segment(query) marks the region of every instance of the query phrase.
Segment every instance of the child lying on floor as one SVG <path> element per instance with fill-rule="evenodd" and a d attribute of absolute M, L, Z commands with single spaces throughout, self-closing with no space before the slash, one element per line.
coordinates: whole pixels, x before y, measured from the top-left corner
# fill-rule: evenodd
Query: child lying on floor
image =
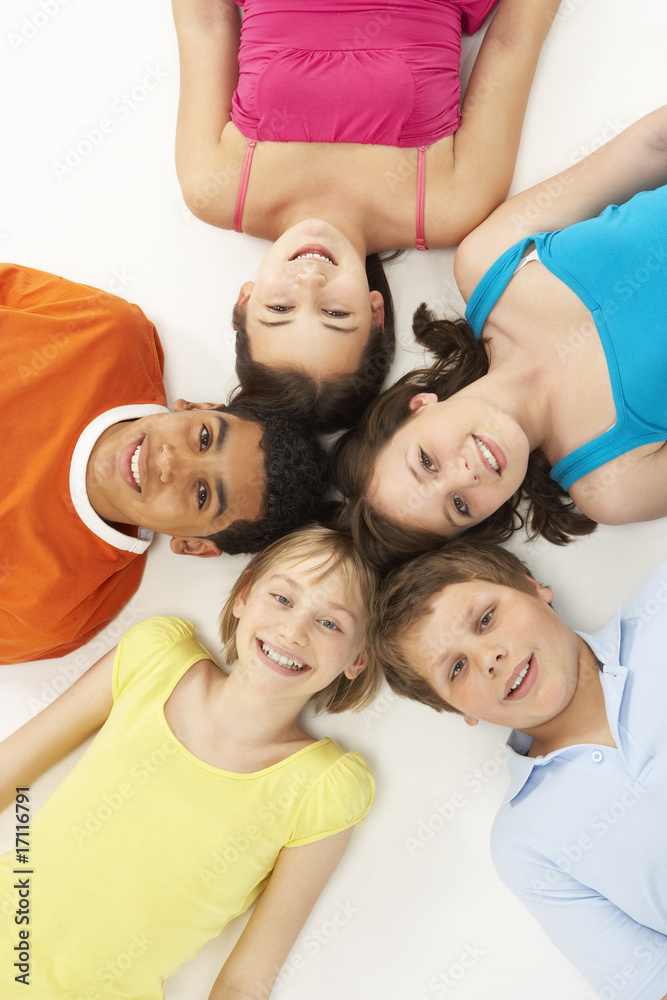
<path fill-rule="evenodd" d="M 300 928 L 372 801 L 374 779 L 360 754 L 344 752 L 332 739 L 315 739 L 300 727 L 298 715 L 307 703 L 335 712 L 365 704 L 376 689 L 378 674 L 365 652 L 367 610 L 377 579 L 360 560 L 347 536 L 315 527 L 285 537 L 254 557 L 236 582 L 221 616 L 221 635 L 231 673 L 224 672 L 197 639 L 190 623 L 174 618 L 153 618 L 139 624 L 49 707 L 0 744 L 0 808 L 16 803 L 17 847 L 0 858 L 0 993 L 4 999 L 28 993 L 33 1000 L 104 1000 L 129 997 L 156 1000 L 163 997 L 162 983 L 228 922 L 262 896 L 211 991 L 210 1000 L 265 1000 Z M 31 781 L 102 726 L 99 733 L 71 772 L 28 825 Z"/>
<path fill-rule="evenodd" d="M 457 713 L 471 726 L 482 720 L 514 729 L 508 740 L 510 787 L 492 830 L 492 854 L 500 877 L 533 913 L 557 945 L 606 1000 L 664 1000 L 667 989 L 667 866 L 664 860 L 664 833 L 667 823 L 667 731 L 664 721 L 667 687 L 665 652 L 667 645 L 667 562 L 660 566 L 605 627 L 592 634 L 573 632 L 551 609 L 552 591 L 536 582 L 516 556 L 492 544 L 456 542 L 405 565 L 390 576 L 380 592 L 373 645 L 394 691 L 439 710 Z"/>

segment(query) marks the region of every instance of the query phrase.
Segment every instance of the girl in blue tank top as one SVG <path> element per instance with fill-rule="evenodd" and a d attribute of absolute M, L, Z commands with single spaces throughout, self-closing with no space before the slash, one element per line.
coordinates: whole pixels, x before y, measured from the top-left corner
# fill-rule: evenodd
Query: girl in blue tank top
<path fill-rule="evenodd" d="M 388 566 L 468 530 L 489 540 L 504 540 L 525 520 L 532 533 L 562 544 L 602 523 L 619 524 L 667 516 L 667 337 L 667 186 L 667 106 L 645 117 L 576 166 L 508 201 L 460 245 L 455 261 L 455 276 L 467 304 L 466 321 L 437 321 L 423 305 L 415 316 L 415 335 L 439 357 L 434 367 L 407 374 L 372 406 L 359 426 L 338 443 L 336 461 L 340 487 L 346 499 L 343 518 L 376 565 Z"/>

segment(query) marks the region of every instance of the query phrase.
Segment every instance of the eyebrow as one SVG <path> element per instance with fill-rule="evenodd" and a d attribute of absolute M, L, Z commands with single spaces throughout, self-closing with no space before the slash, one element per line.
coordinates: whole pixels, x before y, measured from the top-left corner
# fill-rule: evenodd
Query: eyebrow
<path fill-rule="evenodd" d="M 227 497 L 222 478 L 218 476 L 215 479 L 215 486 L 219 507 L 213 519 L 217 519 L 227 508 Z M 218 429 L 215 444 L 215 450 L 216 454 L 220 453 L 226 438 L 229 428 L 229 426 L 222 416 L 218 416 Z"/>
<path fill-rule="evenodd" d="M 289 320 L 267 321 L 258 317 L 258 322 L 266 327 L 276 327 L 285 326 L 291 324 L 294 320 Z M 322 325 L 327 328 L 337 332 L 348 333 L 353 333 L 358 330 L 358 326 L 346 328 L 323 322 Z"/>
<path fill-rule="evenodd" d="M 349 616 L 356 624 L 357 620 L 357 616 L 347 607 L 335 602 L 330 602 L 327 606 L 333 610 L 341 612 Z M 298 582 L 284 574 L 275 574 L 269 579 L 274 580 L 283 580 L 296 589 L 302 592 L 303 588 L 298 583 Z"/>

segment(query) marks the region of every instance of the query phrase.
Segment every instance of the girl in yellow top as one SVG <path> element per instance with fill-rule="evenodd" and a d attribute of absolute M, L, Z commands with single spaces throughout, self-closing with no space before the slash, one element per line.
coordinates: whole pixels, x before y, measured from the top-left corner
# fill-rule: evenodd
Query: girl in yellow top
<path fill-rule="evenodd" d="M 299 726 L 298 715 L 306 703 L 335 712 L 365 704 L 377 689 L 378 672 L 365 653 L 367 609 L 378 581 L 357 556 L 348 537 L 317 527 L 290 535 L 254 557 L 232 590 L 220 620 L 226 658 L 235 668 L 227 675 L 199 643 L 189 622 L 157 617 L 140 624 L 47 709 L 0 744 L 0 805 L 29 805 L 29 783 L 101 726 L 100 732 L 71 773 L 35 817 L 25 841 L 0 859 L 0 975 L 3 997 L 24 996 L 27 983 L 32 1000 L 100 1000 L 113 997 L 162 998 L 162 982 L 262 894 L 255 911 L 210 992 L 210 1000 L 264 1000 L 307 915 L 345 849 L 355 825 L 366 816 L 373 794 L 373 777 L 362 756 L 344 752 L 331 739 L 315 740 Z"/>

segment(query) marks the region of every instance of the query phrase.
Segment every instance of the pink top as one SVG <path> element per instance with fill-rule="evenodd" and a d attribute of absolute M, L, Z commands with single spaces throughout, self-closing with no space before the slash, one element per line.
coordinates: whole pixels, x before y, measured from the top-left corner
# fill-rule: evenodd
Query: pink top
<path fill-rule="evenodd" d="M 425 147 L 458 129 L 460 93 L 459 74 L 462 29 L 470 34 L 477 30 L 498 0 L 326 0 L 241 0 L 236 0 L 244 10 L 239 59 L 239 82 L 232 101 L 231 120 L 249 140 L 380 144 L 402 147 Z M 239 232 L 253 149 L 249 146 L 237 204 L 234 228 Z M 419 160 L 417 231 L 423 247 L 423 172 L 426 160 L 421 152 Z"/>

